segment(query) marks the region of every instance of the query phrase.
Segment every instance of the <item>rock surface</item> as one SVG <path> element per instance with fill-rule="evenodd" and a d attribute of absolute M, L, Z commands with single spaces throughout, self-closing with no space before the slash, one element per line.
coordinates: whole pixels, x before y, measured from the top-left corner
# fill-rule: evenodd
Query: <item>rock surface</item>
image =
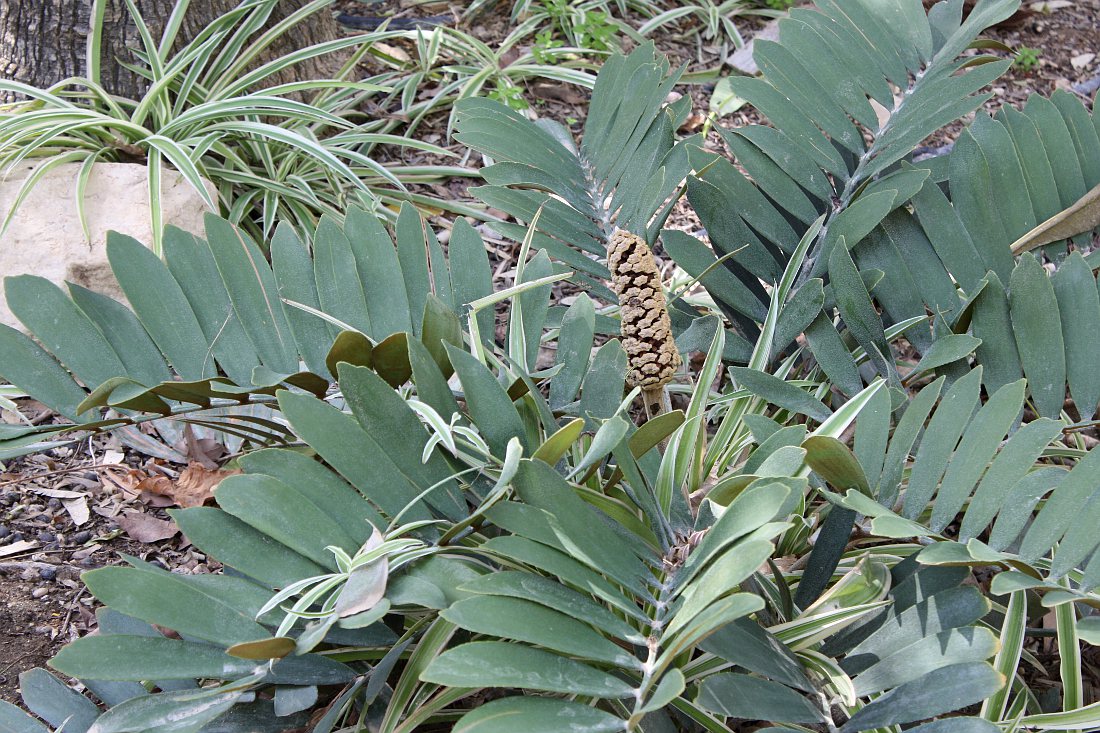
<path fill-rule="evenodd" d="M 34 274 L 47 278 L 64 288 L 64 281 L 70 281 L 120 300 L 124 299 L 108 264 L 105 247 L 108 230 L 115 230 L 148 244 L 152 242 L 147 169 L 144 165 L 103 162 L 94 166 L 87 182 L 84 203 L 91 239 L 86 239 L 79 220 L 76 203 L 76 183 L 80 163 L 62 164 L 44 176 L 25 199 L 0 240 L 0 277 L 22 274 Z M 177 171 L 165 169 L 162 176 L 161 197 L 163 222 L 196 233 L 203 232 L 203 214 L 207 209 L 200 196 Z M 31 163 L 0 181 L 0 222 L 9 212 L 28 173 L 34 167 Z M 0 279 L 0 322 L 22 329 L 3 296 L 3 283 Z M 207 184 L 214 196 L 213 184 Z"/>

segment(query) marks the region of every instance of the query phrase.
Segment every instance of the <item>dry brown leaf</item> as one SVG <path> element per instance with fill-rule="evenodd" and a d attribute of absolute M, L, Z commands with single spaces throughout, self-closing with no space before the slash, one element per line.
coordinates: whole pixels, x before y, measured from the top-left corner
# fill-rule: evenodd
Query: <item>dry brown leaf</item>
<path fill-rule="evenodd" d="M 1071 65 L 1074 69 L 1082 69 L 1087 67 L 1096 57 L 1096 53 L 1084 53 L 1074 56 L 1070 59 Z"/>
<path fill-rule="evenodd" d="M 198 462 L 208 469 L 213 470 L 219 468 L 218 460 L 226 454 L 224 446 L 219 442 L 210 438 L 197 438 L 191 425 L 185 425 L 182 453 L 186 456 L 189 462 Z"/>
<path fill-rule="evenodd" d="M 77 492 L 73 491 L 35 487 L 31 487 L 29 491 L 45 496 L 53 498 L 66 499 L 82 498 L 86 495 L 81 492 Z"/>
<path fill-rule="evenodd" d="M 147 506 L 157 508 L 167 508 L 175 505 L 174 499 L 166 495 L 149 491 L 143 491 L 138 497 L 139 502 Z"/>
<path fill-rule="evenodd" d="M 0 557 L 5 557 L 17 554 L 34 549 L 38 547 L 38 542 L 31 540 L 17 541 L 0 548 Z"/>
<path fill-rule="evenodd" d="M 102 547 L 98 544 L 91 544 L 72 553 L 71 558 L 72 562 L 78 562 L 89 557 Z"/>
<path fill-rule="evenodd" d="M 895 94 L 893 109 L 889 109 L 874 99 L 868 100 L 876 115 L 878 126 L 880 130 L 886 125 L 903 99 L 903 95 Z"/>
<path fill-rule="evenodd" d="M 411 56 L 399 47 L 383 43 L 376 43 L 371 47 L 377 50 L 386 55 L 387 55 L 400 62 L 407 62 L 411 61 Z"/>
<path fill-rule="evenodd" d="M 89 520 L 90 516 L 90 512 L 86 497 L 81 497 L 70 499 L 63 499 L 62 503 L 73 522 L 75 526 L 81 526 Z"/>
<path fill-rule="evenodd" d="M 498 58 L 497 62 L 499 69 L 504 69 L 517 61 L 523 54 L 518 46 L 513 46 L 508 49 Z"/>
<path fill-rule="evenodd" d="M 228 476 L 240 473 L 240 470 L 207 469 L 201 463 L 193 462 L 175 480 L 162 476 L 150 476 L 138 483 L 134 488 L 140 493 L 146 492 L 167 497 L 176 505 L 182 508 L 198 507 L 212 500 L 214 490 L 221 481 Z"/>
<path fill-rule="evenodd" d="M 137 541 L 147 543 L 161 541 L 174 536 L 180 531 L 174 522 L 162 520 L 141 512 L 127 512 L 115 518 L 115 522 L 128 536 Z"/>
<path fill-rule="evenodd" d="M 49 489 L 37 487 L 32 487 L 30 491 L 48 497 L 60 499 L 64 507 L 75 525 L 79 526 L 87 522 L 90 516 L 86 493 L 56 489 Z"/>
<path fill-rule="evenodd" d="M 677 131 L 685 134 L 692 133 L 700 129 L 707 120 L 707 116 L 701 111 L 696 110 L 691 113 Z"/>
<path fill-rule="evenodd" d="M 112 486 L 127 494 L 135 494 L 139 493 L 136 487 L 142 480 L 148 477 L 148 474 L 134 469 L 128 469 L 124 472 L 106 468 L 101 471 L 101 478 L 106 486 Z"/>
<path fill-rule="evenodd" d="M 1100 185 L 1097 185 L 1071 206 L 1046 220 L 1011 244 L 1011 250 L 1014 255 L 1029 251 L 1046 244 L 1073 237 L 1091 230 L 1100 226 Z"/>

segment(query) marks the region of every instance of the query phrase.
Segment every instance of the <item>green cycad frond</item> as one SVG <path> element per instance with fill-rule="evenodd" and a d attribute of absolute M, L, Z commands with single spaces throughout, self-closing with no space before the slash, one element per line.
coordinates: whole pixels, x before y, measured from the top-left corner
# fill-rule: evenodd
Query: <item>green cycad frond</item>
<path fill-rule="evenodd" d="M 1099 452 L 1067 448 L 1062 442 L 1065 423 L 1041 417 L 1018 427 L 1024 409 L 1026 388 L 1022 378 L 999 389 L 981 405 L 982 367 L 977 367 L 946 387 L 943 376 L 922 389 L 909 403 L 888 441 L 872 438 L 890 413 L 885 395 L 856 421 L 867 421 L 867 431 L 857 431 L 857 460 L 845 464 L 859 472 L 865 491 L 854 489 L 850 478 L 833 472 L 823 460 L 827 445 L 806 446 L 810 465 L 844 494 L 829 499 L 839 506 L 871 518 L 872 535 L 894 538 L 929 537 L 937 540 L 917 557 L 924 564 L 992 565 L 1018 569 L 1032 576 L 1032 585 L 1091 598 L 1100 581 L 1100 539 L 1093 530 L 1100 517 L 1094 498 Z M 1057 584 L 1064 578 L 1072 582 L 1065 589 Z"/>
<path fill-rule="evenodd" d="M 769 296 L 759 284 L 776 282 L 801 235 L 823 213 L 826 222 L 812 244 L 790 299 L 793 305 L 804 287 L 817 287 L 808 280 L 829 274 L 831 255 L 838 242 L 845 241 L 861 271 L 883 269 L 859 259 L 859 246 L 893 212 L 901 210 L 928 182 L 928 171 L 897 166 L 929 135 L 981 105 L 990 95 L 975 93 L 1003 72 L 1007 64 L 988 56 L 959 58 L 960 54 L 985 27 L 1015 12 L 1015 0 L 979 3 L 963 23 L 960 7 L 944 3 L 926 16 L 919 1 L 897 0 L 872 7 L 858 0 L 828 0 L 813 8 L 795 9 L 779 25 L 779 40 L 756 43 L 754 54 L 763 77 L 731 79 L 731 89 L 766 115 L 773 126 L 756 125 L 720 131 L 740 167 L 721 157 L 697 150 L 692 162 L 697 174 L 689 180 L 688 198 L 705 226 L 716 255 L 729 255 L 728 266 L 744 287 L 710 292 L 751 337 Z M 811 347 L 827 358 L 836 336 L 831 318 L 801 318 Z M 868 352 L 882 347 L 855 330 L 851 333 Z M 893 370 L 887 357 L 875 365 L 885 377 Z"/>
<path fill-rule="evenodd" d="M 977 361 L 985 367 L 985 386 L 990 393 L 1024 375 L 1038 413 L 1056 418 L 1063 407 L 1067 382 L 1081 419 L 1091 419 L 1100 400 L 1100 382 L 1090 365 L 1100 356 L 1100 311 L 1088 232 L 1080 232 L 1074 253 L 1065 242 L 1045 245 L 1042 255 L 1055 263 L 1049 275 L 1030 252 L 1014 258 L 1012 243 L 1038 225 L 1077 203 L 1100 182 L 1098 120 L 1077 100 L 1065 93 L 1056 93 L 1051 100 L 1033 97 L 1021 112 L 1008 105 L 993 118 L 981 113 L 961 135 L 950 155 L 902 167 L 905 173 L 916 174 L 926 165 L 931 175 L 905 208 L 893 211 L 851 250 L 858 268 L 883 272 L 882 280 L 869 292 L 882 307 L 887 325 L 933 313 L 932 331 L 924 327 L 907 331 L 910 342 L 926 355 L 942 337 L 969 332 L 982 341 L 976 348 Z"/>
<path fill-rule="evenodd" d="M 680 70 L 670 72 L 667 60 L 657 55 L 651 42 L 627 56 L 610 57 L 598 75 L 579 148 L 566 128 L 549 121 L 535 122 L 495 101 L 471 98 L 457 103 L 456 139 L 492 159 L 494 163 L 481 171 L 489 185 L 472 190 L 482 200 L 524 222 L 530 222 L 541 208 L 535 244 L 575 268 L 605 281 L 610 275 L 600 261 L 615 225 L 652 240 L 663 217 L 650 221 L 688 173 L 687 145 L 701 142 L 697 137 L 675 142 L 675 132 L 690 109 L 688 97 L 666 107 L 666 98 L 679 78 Z M 527 229 L 517 224 L 493 223 L 501 234 L 522 242 Z"/>
<path fill-rule="evenodd" d="M 774 548 L 773 540 L 790 525 L 782 520 L 790 488 L 783 480 L 761 481 L 741 492 L 713 525 L 660 554 L 649 541 L 588 505 L 549 466 L 525 462 L 516 477 L 517 500 L 495 506 L 486 517 L 508 533 L 488 540 L 480 549 L 511 569 L 483 576 L 460 589 L 472 593 L 443 612 L 442 617 L 476 636 L 442 654 L 421 674 L 425 681 L 458 686 L 481 685 L 571 696 L 567 699 L 509 697 L 485 704 L 464 716 L 455 729 L 480 733 L 509 729 L 553 730 L 552 720 L 582 720 L 592 730 L 648 730 L 653 724 L 679 729 L 684 716 L 711 731 L 733 731 L 736 719 L 768 720 L 776 725 L 814 725 L 833 720 L 834 710 L 824 703 L 848 684 L 842 705 L 848 713 L 833 724 L 850 733 L 923 720 L 975 703 L 1002 687 L 1003 678 L 986 663 L 998 646 L 992 633 L 975 625 L 990 607 L 977 589 L 961 587 L 966 570 L 922 568 L 911 559 L 889 571 L 872 560 L 871 602 L 860 605 L 862 590 L 836 597 L 770 632 L 760 625 L 765 601 L 747 590 Z M 800 659 L 779 638 L 801 651 L 826 638 L 834 659 L 815 653 Z M 851 694 L 863 699 L 887 692 L 881 699 L 859 704 Z M 809 672 L 830 669 L 828 677 Z"/>
<path fill-rule="evenodd" d="M 421 676 L 427 681 L 459 686 L 517 687 L 607 700 L 606 712 L 562 700 L 510 698 L 483 706 L 459 722 L 459 730 L 495 731 L 494 714 L 508 710 L 510 725 L 537 729 L 553 716 L 580 715 L 602 720 L 609 730 L 635 730 L 647 713 L 667 718 L 666 706 L 676 707 L 693 716 L 709 717 L 692 700 L 681 668 L 698 644 L 722 627 L 764 607 L 760 598 L 738 588 L 772 553 L 772 541 L 788 525 L 775 521 L 789 490 L 780 482 L 745 492 L 695 547 L 686 538 L 662 555 L 649 537 L 639 536 L 587 504 L 546 464 L 524 461 L 515 479 L 517 501 L 497 505 L 486 516 L 507 534 L 488 540 L 481 549 L 503 562 L 527 569 L 488 575 L 462 588 L 475 594 L 443 611 L 446 620 L 489 639 L 515 639 L 513 643 L 479 640 L 445 651 Z M 813 721 L 821 716 L 808 707 Z"/>
<path fill-rule="evenodd" d="M 675 122 L 686 110 L 679 101 L 662 110 L 662 101 L 676 79 L 646 46 L 625 58 L 612 57 L 599 76 L 579 148 L 565 130 L 548 123 L 533 123 L 495 103 L 472 99 L 460 105 L 457 138 L 493 159 L 479 197 L 523 221 L 531 221 L 541 206 L 539 245 L 580 270 L 605 280 L 608 275 L 598 261 L 612 221 L 653 241 L 670 208 L 664 204 L 688 170 L 687 196 L 706 229 L 714 254 L 701 242 L 682 232 L 666 232 L 665 249 L 691 276 L 702 277 L 714 299 L 748 343 L 755 341 L 770 298 L 767 286 L 779 280 L 802 235 L 824 214 L 825 224 L 814 236 L 787 304 L 783 336 L 803 332 L 829 375 L 846 375 L 839 386 L 846 393 L 856 388 L 847 355 L 838 353 L 839 334 L 831 316 L 834 294 L 813 281 L 827 275 L 835 246 L 844 240 L 865 282 L 896 275 L 862 258 L 863 243 L 895 218 L 903 217 L 915 196 L 943 176 L 944 162 L 911 169 L 902 162 L 929 135 L 980 106 L 990 95 L 977 93 L 1008 66 L 992 56 L 960 56 L 984 28 L 1014 13 L 1017 0 L 986 0 L 963 19 L 958 3 L 943 3 L 927 15 L 917 0 L 895 0 L 872 7 L 860 0 L 828 0 L 813 8 L 798 8 L 779 23 L 779 40 L 754 44 L 762 78 L 731 78 L 731 89 L 767 116 L 771 124 L 720 131 L 738 165 L 704 149 L 698 136 L 674 143 Z M 848 330 L 883 375 L 897 379 L 883 339 L 872 328 Z M 907 282 L 895 299 L 910 305 L 919 302 L 924 291 Z M 935 291 L 937 312 L 957 310 L 957 295 Z M 844 323 L 870 308 L 846 303 L 840 309 Z M 522 226 L 500 225 L 506 235 L 521 239 Z M 925 349 L 932 338 L 916 333 L 914 343 Z M 924 290 L 943 285 L 933 278 Z M 771 350 L 778 356 L 788 343 Z"/>
<path fill-rule="evenodd" d="M 323 397 L 334 376 L 337 361 L 374 365 L 395 385 L 410 378 L 409 340 L 421 340 L 437 363 L 446 364 L 442 341 L 460 344 L 469 303 L 492 292 L 488 261 L 481 238 L 466 222 L 457 223 L 449 244 L 449 257 L 412 207 L 404 207 L 393 238 L 373 215 L 352 208 L 343 222 L 323 217 L 308 249 L 289 226 L 280 226 L 270 245 L 271 264 L 249 236 L 220 218 L 208 216 L 206 240 L 173 228 L 166 233 L 163 262 L 134 239 L 113 234 L 106 250 L 129 306 L 73 284 L 67 293 L 47 280 L 26 274 L 5 279 L 5 293 L 11 309 L 37 341 L 7 326 L 0 327 L 0 343 L 5 356 L 0 374 L 83 429 L 100 430 L 198 410 L 258 402 L 272 406 L 276 388 L 297 388 Z M 286 439 L 286 430 L 266 414 L 251 415 L 242 407 L 236 423 L 211 416 L 209 424 L 244 432 L 261 441 Z M 37 429 L 7 426 L 0 449 L 13 454 L 63 428 L 48 426 Z M 493 315 L 487 309 L 476 316 L 483 333 L 491 333 Z M 122 413 L 99 422 L 101 407 Z"/>
<path fill-rule="evenodd" d="M 992 118 L 980 112 L 947 155 L 909 163 L 914 147 L 941 126 L 976 107 L 989 96 L 974 93 L 1004 66 L 989 57 L 953 58 L 983 26 L 1013 12 L 1014 3 L 979 3 L 964 23 L 944 21 L 956 9 L 942 3 L 925 19 L 896 4 L 907 20 L 889 27 L 919 30 L 902 36 L 861 15 L 859 3 L 838 2 L 796 11 L 782 23 L 779 42 L 764 42 L 757 51 L 764 78 L 731 82 L 772 119 L 775 128 L 752 126 L 722 133 L 744 173 L 725 160 L 696 150 L 687 194 L 707 229 L 715 253 L 724 256 L 740 284 L 703 280 L 729 317 L 752 336 L 769 295 L 758 283 L 775 282 L 801 232 L 823 212 L 827 217 L 783 311 L 788 311 L 796 334 L 801 326 L 817 362 L 843 392 L 855 390 L 850 358 L 837 350 L 838 332 L 866 349 L 880 374 L 894 371 L 872 304 L 880 305 L 884 327 L 932 316 L 930 325 L 909 326 L 904 335 L 921 355 L 940 361 L 947 346 L 932 351 L 943 337 L 972 331 L 989 392 L 1025 375 L 1038 413 L 1055 418 L 1063 405 L 1067 382 L 1082 419 L 1091 418 L 1100 399 L 1100 382 L 1089 365 L 1100 357 L 1100 314 L 1087 231 L 1076 244 L 1082 252 L 1066 259 L 1066 243 L 1046 244 L 1043 255 L 1055 261 L 1056 274 L 1049 278 L 1028 255 L 1016 260 L 1011 245 L 1039 224 L 1082 201 L 1100 182 L 1100 120 L 1068 92 L 1056 92 L 1050 100 L 1034 95 L 1021 111 L 1007 105 Z M 669 253 L 695 273 L 701 244 L 670 232 Z M 802 59 L 859 57 L 863 63 L 842 66 L 848 76 L 828 80 L 831 64 L 805 65 Z M 868 116 L 867 99 L 879 101 L 883 118 Z M 944 361 L 935 368 L 958 375 L 961 366 Z M 923 23 L 932 26 L 932 51 L 924 44 Z M 829 276 L 823 301 L 815 277 Z M 842 240 L 852 257 L 833 257 Z M 853 36 L 851 24 L 858 18 L 860 33 Z"/>

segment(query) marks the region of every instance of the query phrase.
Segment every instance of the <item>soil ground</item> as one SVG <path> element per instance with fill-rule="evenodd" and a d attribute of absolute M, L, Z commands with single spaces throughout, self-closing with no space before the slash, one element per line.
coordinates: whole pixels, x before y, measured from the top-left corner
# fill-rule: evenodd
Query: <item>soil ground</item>
<path fill-rule="evenodd" d="M 79 579 L 86 570 L 121 562 L 124 555 L 134 556 L 180 573 L 208 573 L 220 567 L 193 549 L 164 512 L 169 499 L 146 488 L 156 486 L 155 481 L 175 481 L 181 468 L 159 459 L 150 459 L 122 446 L 115 437 L 101 437 L 9 462 L 0 473 L 0 699 L 18 703 L 18 673 L 44 664 L 64 644 L 96 628 L 95 603 Z M 21 412 L 32 419 L 45 417 L 44 408 L 34 402 L 23 402 Z"/>
<path fill-rule="evenodd" d="M 95 629 L 94 603 L 79 581 L 81 571 L 121 561 L 123 553 L 133 555 L 179 572 L 200 573 L 215 571 L 218 566 L 191 548 L 186 539 L 168 526 L 164 500 L 141 490 L 142 478 L 177 480 L 182 466 L 163 459 L 151 459 L 123 446 L 113 438 L 100 438 L 0 465 L 0 699 L 18 703 L 18 674 L 45 663 L 63 644 Z M 1027 14 L 987 35 L 1014 47 L 1038 49 L 1035 68 L 1014 68 L 996 84 L 987 109 L 993 110 L 1005 103 L 1022 104 L 1032 92 L 1048 94 L 1059 88 L 1074 91 L 1100 78 L 1100 0 L 1045 3 L 1025 3 Z M 568 124 L 576 131 L 583 120 L 587 94 L 570 88 L 567 93 L 529 90 L 535 113 Z M 660 40 L 659 48 L 673 56 L 673 62 L 687 61 L 689 72 L 720 66 L 719 48 L 697 47 L 693 40 L 667 37 Z M 507 3 L 498 3 L 495 9 L 475 22 L 479 39 L 491 44 L 507 33 Z M 438 10 L 405 10 L 395 1 L 378 4 L 339 2 L 336 8 L 354 14 L 436 14 Z M 699 125 L 705 116 L 712 86 L 700 84 L 682 86 L 679 91 L 692 97 Z M 489 242 L 501 276 L 510 269 L 511 244 Z M 467 199 L 467 181 L 458 180 L 445 186 L 431 187 L 430 194 Z M 445 120 L 442 116 L 417 133 L 422 137 L 444 143 Z M 734 125 L 760 121 L 752 109 L 744 108 L 719 122 Z M 23 401 L 21 411 L 36 421 L 52 419 L 39 404 Z M 680 207 L 670 224 L 690 231 L 695 226 L 686 207 Z M 961 125 L 955 125 L 928 142 L 929 146 L 948 144 Z M 763 22 L 751 18 L 739 26 L 747 39 Z M 201 450 L 190 456 L 209 466 L 218 459 Z M 720 148 L 716 134 L 708 141 Z"/>

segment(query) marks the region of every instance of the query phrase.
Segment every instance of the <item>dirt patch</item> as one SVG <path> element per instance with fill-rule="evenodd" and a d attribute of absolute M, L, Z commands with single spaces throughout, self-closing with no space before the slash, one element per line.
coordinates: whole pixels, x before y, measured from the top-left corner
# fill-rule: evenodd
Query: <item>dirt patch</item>
<path fill-rule="evenodd" d="M 177 480 L 185 469 L 148 458 L 120 445 L 117 436 L 102 436 L 11 461 L 0 472 L 0 700 L 19 703 L 18 674 L 46 663 L 63 645 L 96 629 L 95 601 L 86 590 L 79 576 L 90 569 L 124 562 L 124 555 L 134 556 L 178 573 L 208 573 L 220 567 L 193 549 L 164 512 L 170 501 L 140 487 Z M 35 419 L 43 417 L 39 403 L 23 400 L 22 413 Z M 143 541 L 142 534 L 151 528 L 161 531 L 156 541 Z"/>
<path fill-rule="evenodd" d="M 44 666 L 62 645 L 82 635 L 95 626 L 92 600 L 78 578 L 83 566 L 66 564 L 46 554 L 38 554 L 36 559 L 17 560 L 0 562 L 0 699 L 15 703 L 19 702 L 18 677 L 21 672 L 35 667 Z"/>
<path fill-rule="evenodd" d="M 1018 27 L 995 29 L 987 35 L 1002 41 L 1017 50 L 1031 49 L 1036 52 L 1034 66 L 1028 63 L 1029 52 L 1023 51 L 1024 56 L 997 85 L 1003 87 L 1002 100 L 1019 105 L 1033 92 L 1048 96 L 1059 88 L 1075 93 L 1100 76 L 1100 2 L 1081 0 L 1072 3 L 1046 3 L 1055 9 L 1045 12 L 1036 9 Z M 1091 99 L 1094 91 L 1081 93 L 1082 97 Z M 1044 5 L 1035 2 L 1031 7 Z"/>
<path fill-rule="evenodd" d="M 47 623 L 65 612 L 62 604 L 47 596 L 35 599 L 32 594 L 39 588 L 49 588 L 45 583 L 23 581 L 6 574 L 0 581 L 0 699 L 14 703 L 19 703 L 18 676 L 21 672 L 34 667 L 44 666 L 46 662 L 56 651 L 57 628 Z M 72 591 L 74 599 L 78 591 Z"/>

